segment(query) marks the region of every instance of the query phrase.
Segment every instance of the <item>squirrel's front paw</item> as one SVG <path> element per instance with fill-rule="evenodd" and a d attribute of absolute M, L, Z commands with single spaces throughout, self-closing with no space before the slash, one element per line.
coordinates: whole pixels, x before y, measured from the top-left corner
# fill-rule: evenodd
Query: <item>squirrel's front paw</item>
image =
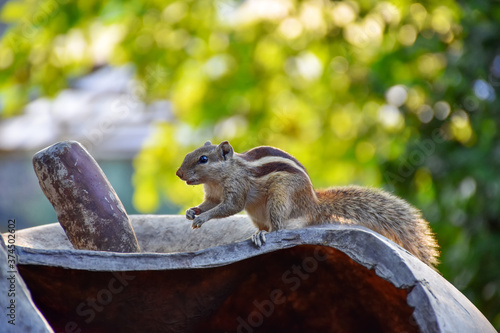
<path fill-rule="evenodd" d="M 194 220 L 196 216 L 201 214 L 201 210 L 197 207 L 191 207 L 193 208 L 189 208 L 186 212 L 186 218 L 189 220 Z"/>
<path fill-rule="evenodd" d="M 193 222 L 191 226 L 192 229 L 196 229 L 202 227 L 200 226 L 208 220 L 202 215 L 199 216 L 195 217 Z"/>
<path fill-rule="evenodd" d="M 266 235 L 267 231 L 263 230 L 258 230 L 257 232 L 252 235 L 251 239 L 252 241 L 257 247 L 261 247 L 266 241 L 265 233 Z"/>

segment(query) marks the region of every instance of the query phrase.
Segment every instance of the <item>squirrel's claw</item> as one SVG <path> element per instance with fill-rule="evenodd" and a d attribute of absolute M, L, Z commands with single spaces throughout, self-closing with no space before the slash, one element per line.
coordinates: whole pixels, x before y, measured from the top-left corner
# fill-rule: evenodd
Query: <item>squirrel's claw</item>
<path fill-rule="evenodd" d="M 191 208 L 186 211 L 186 218 L 189 220 L 194 220 L 196 216 L 196 213 L 194 209 Z"/>
<path fill-rule="evenodd" d="M 266 235 L 267 231 L 263 230 L 258 230 L 257 232 L 252 235 L 251 239 L 252 241 L 257 247 L 261 247 L 266 241 L 265 233 Z"/>
<path fill-rule="evenodd" d="M 191 226 L 192 229 L 196 229 L 200 228 L 203 223 L 204 222 L 196 221 L 197 220 L 193 221 L 192 225 Z"/>
<path fill-rule="evenodd" d="M 196 216 L 201 214 L 201 210 L 197 207 L 191 207 L 193 208 L 189 208 L 186 212 L 186 218 L 189 220 L 194 220 Z"/>
<path fill-rule="evenodd" d="M 201 227 L 206 221 L 206 219 L 202 216 L 197 216 L 193 221 L 191 227 L 192 229 L 196 229 Z"/>

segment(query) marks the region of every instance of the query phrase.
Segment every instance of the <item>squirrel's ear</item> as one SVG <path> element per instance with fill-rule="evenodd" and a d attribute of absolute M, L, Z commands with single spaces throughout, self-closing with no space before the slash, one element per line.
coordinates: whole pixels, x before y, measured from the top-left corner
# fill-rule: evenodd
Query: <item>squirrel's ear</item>
<path fill-rule="evenodd" d="M 229 143 L 228 141 L 223 141 L 217 148 L 217 149 L 221 157 L 225 160 L 232 158 L 234 152 L 232 147 Z"/>
<path fill-rule="evenodd" d="M 213 144 L 209 141 L 206 141 L 204 144 L 204 146 L 209 146 Z"/>

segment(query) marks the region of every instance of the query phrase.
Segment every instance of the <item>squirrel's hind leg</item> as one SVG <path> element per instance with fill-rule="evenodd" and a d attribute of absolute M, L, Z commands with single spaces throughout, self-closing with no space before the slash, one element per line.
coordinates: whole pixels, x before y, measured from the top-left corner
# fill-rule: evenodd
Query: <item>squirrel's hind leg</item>
<path fill-rule="evenodd" d="M 266 210 L 267 215 L 268 219 L 266 225 L 269 231 L 269 232 L 276 231 L 283 228 L 283 221 L 287 219 L 290 214 L 290 202 L 289 198 L 286 194 L 285 188 L 281 191 L 276 191 L 270 194 L 267 201 Z M 266 241 L 266 235 L 268 231 L 260 229 L 251 237 L 253 243 L 258 247 L 261 247 Z"/>

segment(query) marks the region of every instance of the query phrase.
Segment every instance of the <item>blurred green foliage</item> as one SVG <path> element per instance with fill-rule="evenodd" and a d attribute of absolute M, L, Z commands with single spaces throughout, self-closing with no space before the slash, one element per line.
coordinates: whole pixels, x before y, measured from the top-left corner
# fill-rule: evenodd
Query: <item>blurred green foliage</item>
<path fill-rule="evenodd" d="M 157 126 L 157 130 L 135 161 L 135 206 L 145 212 L 153 212 L 164 195 L 182 208 L 201 202 L 201 187 L 186 187 L 174 174 L 185 154 L 208 139 L 217 142 L 228 139 L 239 153 L 258 145 L 273 145 L 292 153 L 307 167 L 316 187 L 356 183 L 385 187 L 422 209 L 437 235 L 442 251 L 441 273 L 470 298 L 499 330 L 500 323 L 500 121 L 498 92 L 500 84 L 500 4 L 494 1 L 475 1 L 427 0 L 420 3 L 406 0 L 385 1 L 259 0 L 242 2 L 229 0 L 213 1 L 188 0 L 170 1 L 106 1 L 27 0 L 8 2 L 1 14 L 2 20 L 12 25 L 0 43 L 0 93 L 3 117 L 18 113 L 29 99 L 39 95 L 54 96 L 74 78 L 87 73 L 95 66 L 133 64 L 140 84 L 137 92 L 146 102 L 166 98 L 172 101 L 176 120 Z"/>

